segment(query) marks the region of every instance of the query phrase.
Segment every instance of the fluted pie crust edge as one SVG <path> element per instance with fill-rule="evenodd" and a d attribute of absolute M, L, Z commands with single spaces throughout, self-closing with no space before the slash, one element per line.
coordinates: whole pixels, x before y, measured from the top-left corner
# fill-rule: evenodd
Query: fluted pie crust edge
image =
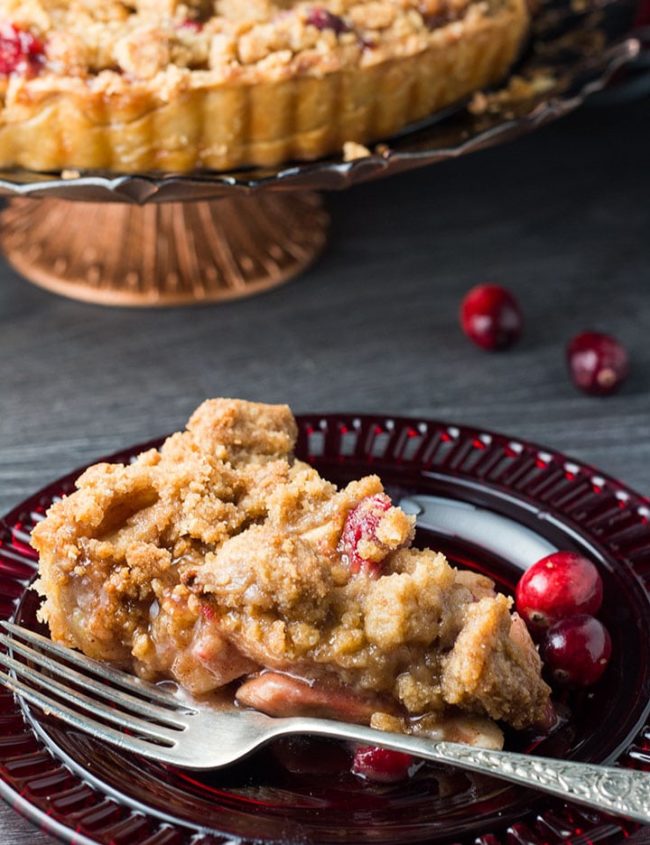
<path fill-rule="evenodd" d="M 296 75 L 277 80 L 207 84 L 200 77 L 183 90 L 168 93 L 140 84 L 112 92 L 60 81 L 59 86 L 39 86 L 37 80 L 24 84 L 19 96 L 5 103 L 0 114 L 0 168 L 22 167 L 30 170 L 105 169 L 117 172 L 185 172 L 197 169 L 227 170 L 249 165 L 272 166 L 292 159 L 313 160 L 340 151 L 346 142 L 368 143 L 381 140 L 505 76 L 518 55 L 530 24 L 526 0 L 505 0 L 480 13 L 435 29 L 426 49 L 410 55 L 394 56 L 374 65 L 343 68 L 323 75 Z"/>

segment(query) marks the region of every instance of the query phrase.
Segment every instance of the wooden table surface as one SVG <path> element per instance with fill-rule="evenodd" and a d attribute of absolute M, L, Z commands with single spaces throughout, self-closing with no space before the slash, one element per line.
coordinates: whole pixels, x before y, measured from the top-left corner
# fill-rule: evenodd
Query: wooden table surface
<path fill-rule="evenodd" d="M 321 261 L 302 278 L 269 294 L 219 307 L 161 311 L 120 311 L 82 305 L 52 296 L 26 283 L 4 264 L 0 266 L 0 511 L 5 510 L 51 479 L 108 452 L 179 427 L 204 397 L 223 395 L 291 404 L 295 410 L 352 410 L 423 414 L 497 429 L 565 451 L 615 475 L 642 492 L 650 493 L 650 115 L 646 102 L 613 107 L 592 106 L 517 143 L 457 161 L 327 197 L 333 219 L 330 247 Z M 471 345 L 458 330 L 457 314 L 460 298 L 470 286 L 486 280 L 500 281 L 517 293 L 526 315 L 526 334 L 511 352 L 487 355 Z M 577 393 L 565 374 L 564 345 L 575 332 L 592 327 L 614 333 L 628 345 L 633 364 L 632 375 L 620 394 L 603 400 Z M 41 845 L 53 841 L 0 803 L 0 844 Z"/>

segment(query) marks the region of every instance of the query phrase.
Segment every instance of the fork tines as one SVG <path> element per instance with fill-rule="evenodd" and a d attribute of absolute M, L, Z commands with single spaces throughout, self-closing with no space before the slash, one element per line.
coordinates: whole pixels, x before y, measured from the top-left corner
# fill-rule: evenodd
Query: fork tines
<path fill-rule="evenodd" d="M 172 694 L 108 665 L 56 644 L 47 638 L 9 622 L 0 622 L 6 633 L 0 633 L 0 642 L 10 653 L 0 652 L 0 662 L 11 674 L 0 671 L 0 682 L 37 707 L 60 718 L 79 729 L 131 751 L 143 753 L 153 745 L 173 748 L 187 726 L 186 717 L 196 712 Z"/>

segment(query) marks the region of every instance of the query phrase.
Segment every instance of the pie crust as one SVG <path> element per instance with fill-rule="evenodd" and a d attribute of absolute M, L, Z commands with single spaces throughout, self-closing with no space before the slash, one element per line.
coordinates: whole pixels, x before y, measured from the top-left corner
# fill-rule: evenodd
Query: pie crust
<path fill-rule="evenodd" d="M 91 0 L 0 0 L 0 54 L 13 26 L 36 37 L 43 55 L 5 70 L 0 79 L 0 166 L 45 171 L 68 169 L 106 169 L 119 172 L 221 170 L 250 165 L 275 165 L 291 159 L 311 160 L 340 151 L 347 142 L 364 144 L 383 139 L 505 76 L 519 52 L 530 23 L 526 0 L 325 0 L 317 5 L 293 0 L 218 0 L 214 3 L 177 4 L 174 0 L 124 2 Z"/>

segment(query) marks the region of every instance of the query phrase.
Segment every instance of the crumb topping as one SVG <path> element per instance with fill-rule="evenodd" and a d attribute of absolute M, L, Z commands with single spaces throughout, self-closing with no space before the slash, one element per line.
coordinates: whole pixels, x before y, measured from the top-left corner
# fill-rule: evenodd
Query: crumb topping
<path fill-rule="evenodd" d="M 43 77 L 62 76 L 88 81 L 108 91 L 126 81 L 148 82 L 156 79 L 161 90 L 166 85 L 161 77 L 168 76 L 167 85 L 182 78 L 186 84 L 242 79 L 254 81 L 260 74 L 271 78 L 293 73 L 320 75 L 353 65 L 372 65 L 393 56 L 411 55 L 426 49 L 439 36 L 438 29 L 447 28 L 452 39 L 459 36 L 458 22 L 467 15 L 478 17 L 489 13 L 493 0 L 319 0 L 315 3 L 300 0 L 227 0 L 178 2 L 174 0 L 67 0 L 0 0 L 0 20 L 29 34 L 43 43 L 44 59 L 38 74 Z M 24 77 L 18 65 L 6 73 Z"/>

